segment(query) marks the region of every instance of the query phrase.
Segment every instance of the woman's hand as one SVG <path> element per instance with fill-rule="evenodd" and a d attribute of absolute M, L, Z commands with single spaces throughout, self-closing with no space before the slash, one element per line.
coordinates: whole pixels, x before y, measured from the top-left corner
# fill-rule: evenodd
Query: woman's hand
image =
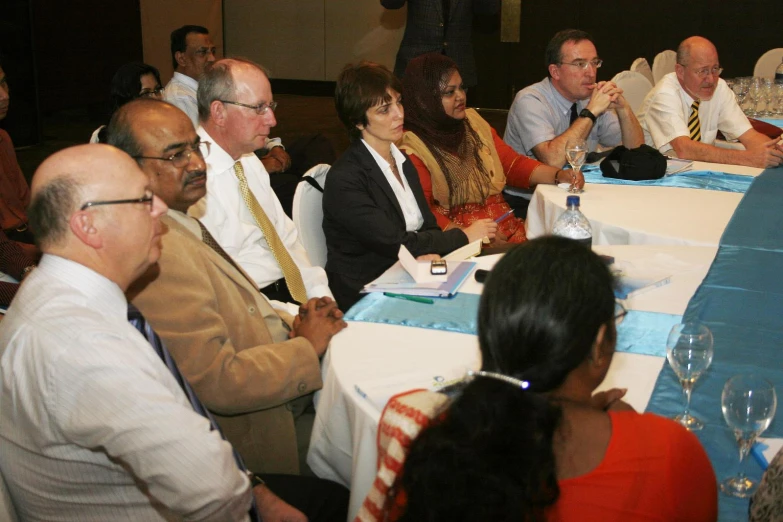
<path fill-rule="evenodd" d="M 561 181 L 565 181 L 570 182 L 572 188 L 583 189 L 585 182 L 584 176 L 581 171 L 576 171 L 572 169 L 567 170 L 563 170 L 560 177 Z M 563 180 L 564 174 L 566 179 Z"/>
<path fill-rule="evenodd" d="M 418 261 L 433 261 L 440 260 L 441 256 L 437 254 L 427 254 L 419 256 L 415 259 Z"/>
<path fill-rule="evenodd" d="M 606 411 L 626 411 L 624 410 L 636 411 L 629 404 L 621 400 L 627 392 L 627 388 L 615 388 L 600 392 L 593 395 L 591 399 L 591 404 L 594 408 Z"/>
<path fill-rule="evenodd" d="M 490 240 L 494 239 L 497 233 L 498 225 L 492 219 L 487 218 L 478 220 L 467 227 L 462 229 L 465 234 L 467 235 L 469 243 L 486 238 Z"/>

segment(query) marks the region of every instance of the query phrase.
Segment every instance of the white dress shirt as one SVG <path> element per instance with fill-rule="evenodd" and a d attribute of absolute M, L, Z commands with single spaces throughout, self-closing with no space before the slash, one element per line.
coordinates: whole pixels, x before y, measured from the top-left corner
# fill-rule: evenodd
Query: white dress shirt
<path fill-rule="evenodd" d="M 423 218 L 419 207 L 414 195 L 411 190 L 406 177 L 403 173 L 403 164 L 406 160 L 405 156 L 400 152 L 396 145 L 391 144 L 391 153 L 394 159 L 403 184 L 397 180 L 391 168 L 390 163 L 379 154 L 363 139 L 361 141 L 367 148 L 372 155 L 392 189 L 399 203 L 403 213 L 406 225 L 406 232 L 417 232 L 423 225 Z"/>
<path fill-rule="evenodd" d="M 197 97 L 198 82 L 194 79 L 188 76 L 178 72 L 174 72 L 173 76 L 164 89 L 164 100 L 178 107 L 186 113 L 193 123 L 194 128 L 198 128 L 199 124 Z"/>
<path fill-rule="evenodd" d="M 189 214 L 202 222 L 220 245 L 253 279 L 260 289 L 284 277 L 283 272 L 268 245 L 261 230 L 242 197 L 239 188 L 239 183 L 234 171 L 234 159 L 217 144 L 202 127 L 197 130 L 202 142 L 212 143 L 207 159 L 207 195 L 189 210 Z M 285 214 L 277 197 L 271 189 L 269 175 L 256 155 L 250 152 L 240 158 L 250 189 L 270 220 L 301 273 L 309 298 L 327 296 L 332 297 L 324 269 L 311 264 L 293 221 Z"/>
<path fill-rule="evenodd" d="M 21 521 L 87 521 L 246 520 L 252 494 L 247 477 L 238 470 L 229 444 L 215 431 L 210 431 L 209 421 L 195 412 L 177 382 L 147 340 L 127 321 L 125 296 L 116 284 L 84 266 L 56 256 L 45 255 L 38 267 L 25 281 L 0 327 L 0 466 Z"/>
<path fill-rule="evenodd" d="M 689 137 L 688 125 L 693 99 L 681 86 L 674 71 L 664 76 L 648 94 L 644 101 L 638 118 L 643 130 L 646 144 L 656 148 L 662 153 L 672 149 L 670 142 L 677 137 Z M 723 79 L 719 79 L 715 92 L 710 100 L 702 100 L 699 106 L 699 117 L 702 143 L 713 144 L 719 129 L 729 140 L 736 139 L 753 127 L 737 103 L 735 95 Z"/>

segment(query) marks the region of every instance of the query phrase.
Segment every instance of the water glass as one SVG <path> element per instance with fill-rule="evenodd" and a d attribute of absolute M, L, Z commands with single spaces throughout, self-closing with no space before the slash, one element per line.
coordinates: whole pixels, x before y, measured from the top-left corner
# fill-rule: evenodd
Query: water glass
<path fill-rule="evenodd" d="M 582 167 L 585 163 L 588 151 L 585 139 L 573 138 L 567 141 L 565 151 L 567 160 L 575 172 L 580 172 Z M 573 181 L 569 190 L 570 193 L 581 193 L 583 190 L 576 188 Z"/>
<path fill-rule="evenodd" d="M 682 387 L 685 398 L 684 412 L 674 417 L 675 420 L 691 431 L 703 429 L 703 422 L 690 414 L 690 403 L 693 386 L 698 379 L 710 366 L 713 358 L 713 336 L 708 327 L 700 323 L 684 323 L 673 326 L 667 340 L 667 361 L 678 378 Z"/>

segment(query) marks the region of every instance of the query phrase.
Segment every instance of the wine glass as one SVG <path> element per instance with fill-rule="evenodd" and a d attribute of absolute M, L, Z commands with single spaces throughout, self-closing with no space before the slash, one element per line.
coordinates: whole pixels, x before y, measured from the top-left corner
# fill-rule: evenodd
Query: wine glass
<path fill-rule="evenodd" d="M 693 386 L 702 373 L 707 370 L 713 360 L 713 339 L 711 331 L 705 325 L 698 323 L 684 323 L 673 326 L 667 340 L 667 358 L 670 365 L 680 382 L 685 396 L 685 410 L 673 419 L 692 431 L 703 429 L 703 422 L 691 415 L 689 410 Z"/>
<path fill-rule="evenodd" d="M 773 79 L 769 78 L 761 78 L 761 88 L 762 98 L 765 104 L 765 110 L 759 112 L 759 116 L 770 116 L 774 114 L 771 108 L 775 94 L 775 89 L 776 85 Z"/>
<path fill-rule="evenodd" d="M 567 160 L 575 172 L 580 172 L 580 171 L 586 160 L 588 151 L 586 142 L 584 139 L 576 138 L 572 138 L 567 141 L 565 151 Z M 573 180 L 569 189 L 569 193 L 581 193 L 583 190 L 576 188 Z"/>
<path fill-rule="evenodd" d="M 747 96 L 750 84 L 750 79 L 747 77 L 740 77 L 735 79 L 732 85 L 732 89 L 734 92 L 737 99 L 738 104 L 741 108 L 744 103 Z"/>
<path fill-rule="evenodd" d="M 763 87 L 761 82 L 761 78 L 756 77 L 752 78 L 749 86 L 748 97 L 750 98 L 751 104 L 749 108 L 745 110 L 746 115 L 754 117 L 759 116 L 758 105 L 759 101 L 763 95 Z"/>
<path fill-rule="evenodd" d="M 776 408 L 776 395 L 774 387 L 769 381 L 757 375 L 751 374 L 734 376 L 726 382 L 721 395 L 721 403 L 723 415 L 727 423 L 733 430 L 739 445 L 740 455 L 739 459 L 741 464 L 755 442 L 756 437 L 768 428 L 775 414 Z M 723 480 L 720 484 L 721 491 L 728 495 L 743 498 L 751 496 L 755 490 L 758 484 L 751 480 L 741 470 L 737 475 Z"/>

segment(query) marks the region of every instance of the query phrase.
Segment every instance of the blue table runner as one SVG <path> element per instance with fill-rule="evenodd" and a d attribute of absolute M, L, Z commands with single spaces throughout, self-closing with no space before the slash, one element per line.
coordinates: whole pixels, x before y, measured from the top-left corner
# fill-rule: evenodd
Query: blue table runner
<path fill-rule="evenodd" d="M 586 165 L 582 170 L 586 182 L 593 184 L 605 184 L 647 186 L 677 187 L 740 193 L 745 193 L 752 182 L 754 178 L 749 176 L 710 171 L 687 171 L 663 177 L 657 180 L 633 181 L 604 177 L 598 165 Z"/>
<path fill-rule="evenodd" d="M 723 386 L 730 377 L 742 373 L 758 373 L 775 384 L 779 401 L 783 401 L 783 283 L 783 212 L 779 211 L 783 194 L 783 170 L 771 168 L 757 177 L 746 193 L 723 234 L 717 255 L 705 279 L 689 303 L 683 319 L 704 322 L 713 332 L 715 353 L 712 366 L 695 385 L 692 400 L 692 412 L 706 423 L 705 429 L 696 433 L 707 451 L 719 481 L 739 471 L 738 448 L 733 434 L 723 419 L 720 402 Z M 658 378 L 647 410 L 669 417 L 681 412 L 684 403 L 680 384 L 667 363 Z M 735 499 L 719 494 L 719 521 L 747 520 L 748 500 Z M 762 436 L 783 438 L 783 406 L 769 428 Z M 759 479 L 763 472 L 754 459 L 748 457 L 741 468 L 753 479 Z"/>

